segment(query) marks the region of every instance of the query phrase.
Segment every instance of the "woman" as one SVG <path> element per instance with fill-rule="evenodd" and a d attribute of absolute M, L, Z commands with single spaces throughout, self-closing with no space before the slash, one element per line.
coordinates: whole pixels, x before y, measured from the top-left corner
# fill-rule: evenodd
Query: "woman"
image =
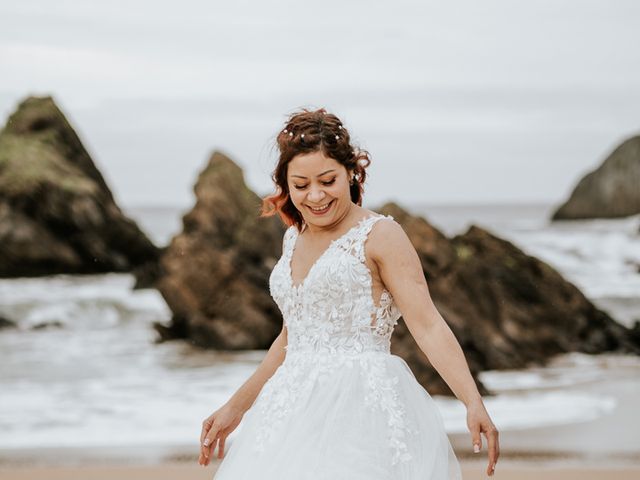
<path fill-rule="evenodd" d="M 257 370 L 224 405 L 202 422 L 200 465 L 208 465 L 217 446 L 221 462 L 215 476 L 216 480 L 267 479 L 460 479 L 460 467 L 448 439 L 437 406 L 401 358 L 390 353 L 390 339 L 400 314 L 422 351 L 467 409 L 467 422 L 475 452 L 482 447 L 481 433 L 486 436 L 489 460 L 487 475 L 493 475 L 499 453 L 498 432 L 487 412 L 473 380 L 459 343 L 433 304 L 416 251 L 401 226 L 390 216 L 380 215 L 361 207 L 369 155 L 351 145 L 349 134 L 337 117 L 323 110 L 294 112 L 276 138 L 281 156 L 272 177 L 279 193 L 264 199 L 262 216 L 278 214 L 289 227 L 284 234 L 282 255 L 269 276 L 270 292 L 283 314 L 283 328 Z M 224 450 L 226 437 L 239 425 L 244 416 L 244 422 L 226 456 Z"/>

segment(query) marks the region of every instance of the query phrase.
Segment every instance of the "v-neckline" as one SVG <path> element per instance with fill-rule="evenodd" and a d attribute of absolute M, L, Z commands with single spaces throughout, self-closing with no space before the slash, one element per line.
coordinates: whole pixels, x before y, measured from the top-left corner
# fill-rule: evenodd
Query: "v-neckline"
<path fill-rule="evenodd" d="M 337 238 L 332 240 L 322 253 L 318 256 L 309 269 L 301 282 L 297 285 L 294 284 L 292 269 L 292 262 L 293 254 L 295 250 L 300 232 L 295 229 L 295 235 L 293 238 L 288 257 L 288 277 L 291 288 L 296 291 L 302 288 L 317 264 L 331 249 L 338 241 L 346 237 L 350 233 L 362 224 L 366 220 L 380 215 L 371 215 L 361 218 L 358 222 Z"/>

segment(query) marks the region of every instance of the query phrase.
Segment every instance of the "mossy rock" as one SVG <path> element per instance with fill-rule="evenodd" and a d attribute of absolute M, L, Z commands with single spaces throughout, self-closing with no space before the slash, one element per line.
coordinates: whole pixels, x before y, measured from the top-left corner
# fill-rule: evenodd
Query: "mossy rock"
<path fill-rule="evenodd" d="M 30 97 L 20 103 L 0 134 L 0 243 L 4 246 L 0 252 L 0 277 L 43 275 L 58 273 L 89 273 L 115 271 L 129 271 L 157 261 L 159 251 L 133 221 L 125 216 L 117 205 L 105 181 L 77 135 L 51 97 Z"/>

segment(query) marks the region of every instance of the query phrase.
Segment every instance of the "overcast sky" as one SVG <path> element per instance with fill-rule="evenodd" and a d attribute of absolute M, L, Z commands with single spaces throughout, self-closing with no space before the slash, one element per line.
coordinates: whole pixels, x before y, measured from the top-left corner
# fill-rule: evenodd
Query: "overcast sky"
<path fill-rule="evenodd" d="M 183 0 L 179 2 L 139 1 L 25 1 L 0 3 L 0 112 L 4 119 L 27 94 L 51 94 L 68 116 L 122 205 L 191 204 L 193 182 L 214 148 L 223 150 L 244 168 L 248 184 L 261 195 L 271 191 L 270 175 L 276 157 L 270 146 L 287 113 L 301 106 L 324 106 L 339 115 L 358 143 L 373 155 L 364 203 L 372 206 L 386 200 L 414 203 L 560 202 L 566 197 L 581 175 L 597 166 L 620 141 L 640 132 L 640 2 L 634 1 L 390 1 L 385 2 L 330 0 L 315 2 L 262 0 L 223 2 Z"/>

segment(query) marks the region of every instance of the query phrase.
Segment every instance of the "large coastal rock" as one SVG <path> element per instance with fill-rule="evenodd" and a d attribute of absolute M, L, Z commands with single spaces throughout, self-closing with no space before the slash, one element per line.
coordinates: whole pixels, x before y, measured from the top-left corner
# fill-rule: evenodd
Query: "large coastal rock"
<path fill-rule="evenodd" d="M 472 226 L 464 234 L 448 239 L 422 218 L 411 215 L 397 205 L 390 203 L 380 209 L 381 213 L 390 214 L 401 224 L 418 252 L 434 303 L 460 342 L 473 372 L 490 369 L 522 368 L 531 365 L 543 365 L 555 354 L 575 351 L 593 354 L 611 351 L 640 353 L 640 325 L 631 330 L 616 322 L 604 312 L 598 309 L 573 285 L 547 264 L 527 254 L 512 244 L 477 226 Z M 392 349 L 405 358 L 423 384 L 431 385 L 430 391 L 449 393 L 448 388 L 428 365 L 428 361 L 413 345 L 405 323 L 400 321 L 393 336 Z"/>
<path fill-rule="evenodd" d="M 44 275 L 58 273 L 86 273 L 116 271 L 129 271 L 139 266 L 157 261 L 159 251 L 132 221 L 121 212 L 103 178 L 72 128 L 51 97 L 31 97 L 19 104 L 16 112 L 10 116 L 5 127 L 0 133 L 0 246 L 0 277 Z"/>
<path fill-rule="evenodd" d="M 635 136 L 625 141 L 613 151 L 601 166 L 581 179 L 572 193 L 568 201 L 558 208 L 552 217 L 553 220 L 570 219 L 607 218 L 624 217 L 640 213 L 640 136 Z"/>
<path fill-rule="evenodd" d="M 193 209 L 183 217 L 183 232 L 173 238 L 162 257 L 160 264 L 161 275 L 157 286 L 174 314 L 170 326 L 156 325 L 163 338 L 187 338 L 197 345 L 221 349 L 267 349 L 281 329 L 282 321 L 277 306 L 270 297 L 268 283 L 270 273 L 281 253 L 284 226 L 277 217 L 259 218 L 261 199 L 245 185 L 242 170 L 221 152 L 215 152 L 198 178 L 195 187 L 196 203 Z"/>
<path fill-rule="evenodd" d="M 640 328 L 630 331 L 593 306 L 576 287 L 566 281 L 550 266 L 526 254 L 513 245 L 476 226 L 450 240 L 424 219 L 410 214 L 397 205 L 389 203 L 376 211 L 392 215 L 403 227 L 417 250 L 435 303 L 461 344 L 479 389 L 484 394 L 489 393 L 476 377 L 481 370 L 519 368 L 534 364 L 542 365 L 555 354 L 572 351 L 595 353 L 617 350 L 640 353 Z M 195 189 L 197 200 L 195 208 L 183 218 L 184 231 L 173 239 L 161 261 L 162 277 L 157 285 L 174 313 L 170 326 L 156 325 L 164 338 L 186 338 L 200 346 L 221 349 L 267 349 L 283 325 L 280 313 L 269 294 L 268 277 L 280 254 L 284 228 L 276 217 L 257 218 L 260 199 L 245 186 L 241 170 L 222 153 L 214 153 L 205 170 L 200 174 Z M 433 394 L 453 395 L 419 348 L 401 319 L 392 339 L 392 351 L 407 360 L 418 380 Z"/>

